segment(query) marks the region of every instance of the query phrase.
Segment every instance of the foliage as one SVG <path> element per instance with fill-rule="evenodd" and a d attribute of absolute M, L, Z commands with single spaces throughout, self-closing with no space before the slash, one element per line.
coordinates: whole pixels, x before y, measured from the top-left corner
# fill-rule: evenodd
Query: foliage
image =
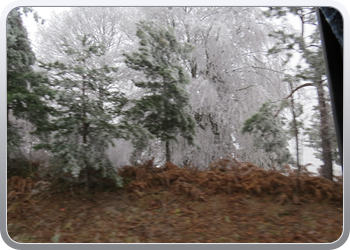
<path fill-rule="evenodd" d="M 306 129 L 305 134 L 307 136 L 307 140 L 306 142 L 308 146 L 316 150 L 314 154 L 316 158 L 322 160 L 322 144 L 320 132 L 320 122 L 319 113 L 314 113 L 311 118 L 311 125 Z M 329 122 L 330 124 L 328 125 L 330 130 L 329 141 L 330 139 L 331 145 L 332 155 L 332 159 L 335 164 L 341 165 L 339 152 L 338 150 L 338 146 L 336 138 L 335 130 L 333 122 Z M 331 112 L 331 108 L 327 104 L 327 109 L 330 114 Z"/>
<path fill-rule="evenodd" d="M 107 65 L 100 67 L 91 67 L 93 61 L 104 53 L 104 47 L 94 43 L 89 36 L 84 36 L 79 39 L 81 43 L 81 49 L 74 49 L 68 44 L 63 45 L 67 54 L 70 59 L 66 64 L 58 61 L 46 64 L 42 62 L 41 67 L 51 72 L 52 82 L 56 92 L 56 114 L 52 116 L 50 121 L 44 129 L 53 132 L 53 141 L 39 144 L 35 148 L 44 148 L 51 151 L 58 160 L 63 161 L 63 168 L 64 172 L 70 172 L 74 177 L 78 177 L 82 169 L 86 169 L 87 176 L 84 178 L 89 178 L 89 172 L 93 169 L 102 171 L 103 175 L 115 179 L 117 185 L 121 186 L 121 179 L 117 174 L 116 170 L 111 164 L 106 155 L 106 150 L 109 144 L 115 138 L 127 138 L 131 135 L 123 123 L 116 124 L 116 120 L 121 116 L 123 108 L 128 101 L 120 92 L 115 90 L 115 79 L 109 76 L 118 69 Z"/>
<path fill-rule="evenodd" d="M 268 152 L 275 152 L 276 156 L 275 160 L 280 164 L 287 163 L 291 161 L 291 156 L 288 149 L 287 150 L 288 140 L 286 134 L 282 127 L 281 123 L 278 118 L 274 116 L 273 111 L 274 106 L 269 102 L 265 102 L 261 107 L 258 112 L 244 122 L 242 129 L 242 133 L 248 133 L 254 135 L 254 143 L 255 147 L 260 148 Z"/>
<path fill-rule="evenodd" d="M 273 149 L 266 151 L 264 147 L 257 148 L 254 134 L 240 132 L 243 123 L 265 102 L 269 99 L 274 103 L 283 98 L 290 93 L 288 86 L 283 80 L 291 51 L 297 51 L 309 56 L 308 63 L 319 63 L 317 32 L 305 39 L 284 24 L 282 31 L 271 20 L 272 15 L 286 16 L 291 9 L 305 24 L 314 23 L 316 17 L 308 12 L 309 8 L 272 8 L 270 17 L 263 16 L 260 8 L 232 7 L 207 7 L 99 8 L 82 7 L 70 9 L 53 15 L 44 26 L 40 26 L 37 40 L 40 46 L 35 46 L 39 56 L 55 75 L 69 67 L 75 71 L 52 77 L 52 91 L 57 93 L 58 99 L 69 95 L 59 90 L 56 80 L 65 81 L 66 87 L 83 75 L 84 68 L 101 70 L 106 65 L 118 65 L 118 71 L 109 71 L 108 76 L 113 78 L 114 84 L 109 90 L 123 92 L 123 99 L 135 100 L 118 106 L 119 111 L 105 120 L 115 128 L 112 143 L 99 142 L 98 135 L 94 136 L 97 149 L 90 149 L 95 152 L 101 149 L 101 156 L 107 143 L 108 147 L 107 153 L 114 166 L 122 166 L 130 163 L 128 159 L 134 149 L 131 159 L 134 165 L 147 157 L 154 156 L 157 165 L 164 162 L 164 151 L 171 152 L 172 159 L 177 165 L 185 166 L 191 163 L 203 168 L 213 161 L 227 155 L 234 155 L 241 160 L 253 162 L 264 168 L 270 166 L 277 156 Z M 82 50 L 81 40 L 76 39 L 76 35 L 83 36 L 90 33 L 89 40 L 95 44 L 105 44 L 103 52 L 80 63 L 85 65 L 74 66 L 74 52 Z M 53 123 L 43 122 L 42 126 L 38 126 L 37 132 L 53 132 L 52 136 L 59 136 L 63 126 L 56 130 L 51 126 L 61 118 L 69 115 L 68 109 L 76 110 L 74 105 L 64 107 L 55 101 L 49 104 L 57 108 L 57 114 L 52 114 Z M 300 64 L 289 79 L 296 85 L 312 79 L 313 73 L 317 71 Z M 86 99 L 106 108 L 113 108 L 112 101 L 99 100 L 98 91 L 93 90 L 86 94 Z M 73 138 L 68 136 L 71 143 L 77 140 L 83 143 L 84 137 L 80 132 L 84 130 L 82 119 Z M 52 58 L 59 60 L 62 66 L 48 63 Z M 152 20 L 152 24 L 148 22 L 133 24 L 140 20 Z M 77 144 L 71 151 L 84 149 Z M 276 46 L 268 53 L 271 43 Z M 163 28 L 164 24 L 173 28 Z M 53 138 L 47 145 L 57 140 Z M 172 140 L 179 142 L 169 144 Z"/>
<path fill-rule="evenodd" d="M 286 88 L 281 82 L 282 76 L 280 71 L 281 65 L 280 56 L 267 55 L 267 49 L 273 40 L 266 35 L 275 28 L 261 13 L 261 8 L 231 7 L 158 7 L 141 9 L 147 19 L 154 20 L 158 23 L 166 24 L 175 28 L 176 35 L 180 41 L 186 42 L 196 47 L 186 63 L 187 71 L 191 73 L 191 84 L 189 88 L 190 93 L 191 113 L 195 117 L 196 127 L 195 146 L 188 145 L 183 139 L 178 138 L 180 143 L 172 145 L 173 151 L 172 160 L 180 165 L 185 165 L 190 162 L 203 168 L 212 161 L 226 155 L 238 154 L 241 144 L 248 151 L 253 148 L 253 144 L 248 144 L 247 135 L 240 134 L 239 130 L 245 120 L 258 109 L 261 104 L 269 99 L 273 100 L 282 98 L 285 94 Z M 265 157 L 262 153 L 246 154 L 245 160 L 256 162 Z M 152 147 L 152 152 L 155 157 L 159 151 L 158 147 Z"/>
<path fill-rule="evenodd" d="M 8 152 L 13 152 L 21 143 L 21 139 L 14 122 L 10 122 L 10 116 L 17 118 L 26 120 L 38 126 L 44 124 L 48 118 L 48 113 L 53 110 L 46 105 L 46 100 L 52 99 L 52 93 L 45 83 L 47 83 L 47 78 L 44 74 L 34 71 L 32 67 L 35 62 L 35 55 L 31 47 L 27 32 L 22 22 L 22 15 L 33 11 L 29 8 L 15 8 L 9 13 L 6 24 L 7 36 L 7 121 L 8 129 L 7 138 Z M 38 20 L 38 16 L 34 13 L 35 18 Z"/>
<path fill-rule="evenodd" d="M 256 165 L 249 162 L 241 162 L 234 158 L 227 158 L 212 162 L 204 171 L 197 168 L 180 168 L 171 162 L 167 162 L 164 167 L 158 168 L 152 165 L 152 161 L 137 167 L 133 166 L 126 166 L 121 170 L 121 175 L 132 180 L 126 187 L 129 192 L 134 193 L 138 196 L 143 196 L 143 192 L 154 189 L 160 186 L 167 187 L 175 193 L 185 193 L 196 200 L 207 202 L 206 196 L 223 193 L 236 196 L 247 193 L 260 196 L 275 194 L 280 205 L 282 205 L 287 201 L 294 203 L 300 203 L 296 197 L 295 191 L 299 188 L 302 192 L 299 196 L 307 199 L 312 198 L 318 201 L 329 199 L 336 201 L 342 201 L 343 194 L 341 181 L 333 183 L 325 178 L 313 174 L 307 171 L 306 166 L 302 166 L 299 175 L 287 165 L 282 169 L 278 171 L 273 169 L 264 170 Z"/>
<path fill-rule="evenodd" d="M 314 7 L 307 8 L 303 7 L 272 7 L 264 13 L 269 17 L 284 18 L 284 22 L 287 22 L 285 18 L 288 12 L 299 18 L 301 25 L 301 31 L 299 34 L 286 32 L 285 29 L 280 29 L 270 35 L 277 38 L 279 41 L 270 51 L 270 53 L 278 53 L 283 50 L 288 51 L 289 55 L 286 60 L 287 63 L 290 59 L 293 52 L 299 52 L 302 58 L 294 70 L 294 76 L 297 83 L 303 83 L 303 81 L 311 81 L 311 84 L 316 87 L 318 104 L 318 109 L 320 121 L 320 132 L 318 133 L 321 138 L 321 144 L 319 144 L 315 141 L 311 144 L 318 145 L 322 148 L 322 161 L 324 162 L 323 173 L 328 179 L 332 180 L 332 172 L 333 168 L 332 163 L 332 153 L 330 135 L 334 133 L 334 128 L 332 116 L 327 110 L 326 92 L 324 88 L 324 83 L 326 80 L 326 74 L 320 36 L 317 26 L 316 12 Z M 307 26 L 312 26 L 310 34 L 306 34 Z M 312 136 L 308 138 L 312 140 L 317 139 Z M 306 130 L 306 132 L 313 130 Z"/>
<path fill-rule="evenodd" d="M 8 233 L 13 240 L 20 241 L 29 242 L 50 243 L 53 235 L 60 233 L 60 243 L 88 242 L 101 243 L 119 243 L 132 242 L 155 243 L 205 242 L 256 243 L 283 243 L 323 243 L 336 241 L 342 234 L 343 217 L 341 200 L 342 196 L 342 182 L 335 182 L 330 185 L 329 181 L 323 178 L 304 175 L 300 177 L 304 182 L 305 191 L 300 198 L 301 207 L 291 200 L 285 193 L 294 185 L 297 176 L 288 177 L 275 171 L 264 171 L 248 164 L 240 162 L 242 170 L 236 169 L 238 184 L 228 178 L 233 173 L 224 173 L 220 171 L 192 174 L 197 177 L 196 183 L 185 181 L 185 188 L 180 188 L 178 194 L 176 188 L 177 181 L 172 181 L 170 189 L 162 189 L 162 185 L 136 192 L 141 185 L 129 191 L 123 190 L 117 192 L 95 191 L 90 195 L 80 193 L 78 188 L 72 189 L 73 195 L 66 192 L 58 194 L 53 189 L 44 191 L 33 197 L 25 196 L 32 191 L 27 189 L 15 199 L 11 199 L 8 204 Z M 206 194 L 206 201 L 195 199 L 188 191 L 192 187 Z M 45 211 L 41 216 L 42 222 L 36 218 L 37 210 Z M 199 186 L 197 180 L 201 181 L 204 173 L 206 182 Z M 219 186 L 215 195 L 209 193 Z M 257 191 L 259 186 L 261 191 L 259 196 Z M 231 187 L 232 195 L 227 192 Z M 150 170 L 147 174 L 155 175 Z M 9 189 L 13 187 L 10 180 Z M 86 225 L 83 231 L 81 225 Z M 31 228 L 29 235 L 27 227 Z M 90 214 L 92 208 L 94 213 Z"/>
<path fill-rule="evenodd" d="M 129 53 L 138 47 L 134 23 L 140 20 L 152 20 L 156 23 L 173 27 L 178 41 L 182 44 L 191 44 L 194 48 L 186 60 L 181 60 L 181 66 L 192 75 L 191 84 L 187 85 L 189 93 L 189 103 L 191 107 L 188 111 L 195 120 L 195 129 L 194 145 L 180 135 L 174 136 L 178 142 L 170 145 L 172 159 L 177 163 L 183 165 L 191 162 L 204 168 L 213 160 L 232 153 L 237 155 L 244 145 L 245 153 L 244 159 L 255 162 L 262 161 L 266 158 L 263 151 L 253 154 L 247 152 L 253 151 L 253 144 L 249 141 L 249 136 L 238 133 L 242 123 L 268 99 L 279 99 L 285 95 L 286 89 L 281 82 L 281 61 L 280 56 L 266 54 L 269 45 L 274 40 L 266 35 L 275 28 L 261 13 L 261 8 L 229 7 L 196 7 L 112 8 L 84 8 L 75 8 L 55 14 L 45 25 L 39 28 L 37 49 L 39 58 L 47 61 L 58 57 L 64 61 L 66 57 L 60 45 L 69 42 L 75 49 L 80 47 L 75 35 L 91 34 L 96 43 L 106 45 L 105 55 L 93 63 L 103 66 L 101 63 L 118 64 L 118 71 L 114 74 L 118 82 L 116 86 L 130 99 L 140 100 L 146 92 L 146 88 L 137 87 L 130 81 L 140 82 L 145 80 L 145 75 L 142 70 L 134 70 L 126 66 L 121 51 Z M 138 162 L 144 157 L 155 156 L 157 162 L 163 162 L 165 147 L 159 138 L 150 138 L 140 135 L 133 139 L 134 150 L 132 161 Z M 118 146 L 109 149 L 117 151 Z M 127 151 L 133 150 L 128 146 Z"/>
<path fill-rule="evenodd" d="M 191 143 L 194 139 L 194 121 L 192 117 L 189 113 L 189 95 L 185 87 L 191 82 L 188 75 L 181 64 L 181 59 L 185 59 L 186 56 L 193 48 L 187 44 L 182 45 L 177 41 L 172 28 L 157 27 L 155 23 L 142 21 L 137 24 L 137 35 L 140 40 L 139 52 L 134 52 L 130 54 L 123 54 L 127 57 L 125 61 L 127 66 L 135 70 L 143 72 L 147 80 L 143 81 L 134 81 L 134 85 L 145 90 L 145 94 L 138 100 L 134 100 L 134 106 L 128 112 L 128 119 L 142 125 L 154 136 L 164 142 L 174 141 L 179 134 Z M 139 142 L 137 148 L 144 146 Z"/>

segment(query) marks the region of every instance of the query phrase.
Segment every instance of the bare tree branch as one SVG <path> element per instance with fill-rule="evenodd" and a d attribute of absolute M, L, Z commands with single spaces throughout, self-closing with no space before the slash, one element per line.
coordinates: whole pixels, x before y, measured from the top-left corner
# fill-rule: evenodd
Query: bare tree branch
<path fill-rule="evenodd" d="M 278 71 L 271 69 L 263 67 L 252 66 L 252 68 L 257 69 L 263 69 L 271 71 L 277 73 L 282 74 L 286 74 L 284 72 Z"/>
<path fill-rule="evenodd" d="M 239 89 L 235 90 L 238 91 L 239 91 L 247 89 L 251 87 L 257 86 L 255 85 L 249 85 L 249 86 Z"/>
<path fill-rule="evenodd" d="M 306 83 L 304 84 L 299 86 L 293 90 L 292 90 L 291 94 L 284 98 L 284 99 L 288 99 L 288 98 L 292 97 L 293 94 L 298 90 L 304 87 L 311 86 L 317 87 L 312 83 Z M 282 109 L 281 107 L 277 112 L 274 117 L 278 117 L 277 116 Z"/>
<path fill-rule="evenodd" d="M 287 99 L 293 95 L 294 93 L 295 92 L 300 89 L 304 87 L 311 86 L 316 86 L 312 83 L 308 83 L 301 85 L 294 89 L 291 93 L 291 94 L 284 98 L 285 99 Z"/>

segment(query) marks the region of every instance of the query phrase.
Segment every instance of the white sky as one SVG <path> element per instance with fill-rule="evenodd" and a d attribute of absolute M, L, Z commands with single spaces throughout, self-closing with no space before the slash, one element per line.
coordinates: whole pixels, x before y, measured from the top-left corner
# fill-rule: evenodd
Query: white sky
<path fill-rule="evenodd" d="M 305 164 L 310 163 L 314 165 L 308 167 L 308 170 L 317 173 L 317 169 L 322 165 L 322 161 L 319 160 L 314 157 L 314 150 L 305 146 L 301 147 L 301 164 Z M 42 25 L 40 23 L 36 23 L 33 18 L 31 14 L 29 14 L 28 17 L 23 17 L 24 24 L 26 27 L 29 34 L 29 38 L 31 41 L 33 47 L 38 46 L 35 42 L 35 34 L 37 30 L 38 25 Z M 39 15 L 41 17 L 46 20 L 49 20 L 52 12 L 60 13 L 61 11 L 69 9 L 69 7 L 35 7 L 34 9 Z M 316 98 L 312 98 L 303 104 L 305 105 L 303 106 L 305 114 L 304 115 L 305 122 L 310 116 L 311 111 L 313 106 L 317 104 Z M 291 16 L 290 21 L 291 24 L 295 29 L 300 30 L 300 22 L 297 17 Z M 304 88 L 310 96 L 316 96 L 315 90 L 311 87 Z M 335 175 L 341 175 L 341 166 L 335 165 L 333 169 Z M 294 140 L 290 140 L 290 149 L 294 157 L 293 151 L 295 152 L 293 145 L 294 145 Z M 295 62 L 297 63 L 298 58 Z"/>

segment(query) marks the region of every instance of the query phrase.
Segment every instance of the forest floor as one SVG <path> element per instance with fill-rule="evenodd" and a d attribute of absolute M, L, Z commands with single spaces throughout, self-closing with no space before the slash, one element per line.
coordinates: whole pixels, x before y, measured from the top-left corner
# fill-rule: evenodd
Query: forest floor
<path fill-rule="evenodd" d="M 93 190 L 87 194 L 82 188 L 60 192 L 46 191 L 44 195 L 26 201 L 20 200 L 9 203 L 7 216 L 8 234 L 14 241 L 24 243 L 173 243 L 330 243 L 335 241 L 341 236 L 343 229 L 343 209 L 341 203 L 328 200 L 319 201 L 309 200 L 296 205 L 289 201 L 281 205 L 276 202 L 276 196 L 271 195 L 239 194 L 234 195 L 222 194 L 216 194 L 206 197 L 206 201 L 195 200 L 185 193 L 176 194 L 167 188 L 157 187 L 140 193 L 131 193 L 124 190 L 116 191 L 101 191 Z"/>

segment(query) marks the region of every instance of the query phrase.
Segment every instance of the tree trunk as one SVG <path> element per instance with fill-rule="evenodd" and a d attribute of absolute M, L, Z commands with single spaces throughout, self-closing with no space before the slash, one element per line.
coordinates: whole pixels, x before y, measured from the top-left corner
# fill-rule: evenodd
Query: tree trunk
<path fill-rule="evenodd" d="M 196 78 L 197 74 L 197 63 L 193 61 L 191 61 L 191 76 L 192 78 Z"/>
<path fill-rule="evenodd" d="M 169 145 L 169 141 L 166 141 L 166 161 L 171 161 L 171 155 Z"/>
<path fill-rule="evenodd" d="M 327 112 L 325 99 L 325 95 L 324 90 L 322 85 L 322 81 L 318 81 L 317 84 L 317 91 L 318 99 L 320 114 L 320 133 L 322 144 L 322 155 L 324 163 L 323 167 L 322 168 L 322 173 L 324 177 L 330 180 L 333 180 L 332 157 L 331 150 L 331 144 L 329 136 L 329 128 L 328 124 L 329 116 Z"/>
<path fill-rule="evenodd" d="M 291 96 L 291 108 L 293 119 L 293 130 L 296 143 L 296 153 L 297 163 L 298 175 L 300 175 L 301 166 L 300 165 L 299 148 L 299 141 L 298 136 L 299 132 L 297 123 L 296 118 L 294 103 L 294 99 L 292 94 Z M 291 91 L 293 91 L 293 85 L 291 82 L 290 85 Z"/>
<path fill-rule="evenodd" d="M 88 161 L 85 161 L 85 176 L 86 180 L 85 185 L 85 190 L 88 191 L 89 191 L 91 185 L 90 176 L 90 166 Z M 88 124 L 84 123 L 83 125 L 84 129 L 83 140 L 84 145 L 88 144 L 87 143 L 87 132 Z M 85 152 L 85 158 L 86 156 L 87 152 L 86 154 Z"/>
<path fill-rule="evenodd" d="M 83 114 L 82 129 L 83 143 L 85 148 L 86 149 L 87 142 L 88 130 L 89 124 L 87 123 L 87 119 L 85 97 L 85 76 L 83 76 L 82 93 L 83 91 Z M 85 161 L 85 181 L 86 179 L 85 186 L 85 190 L 88 191 L 89 191 L 91 185 L 90 180 L 90 166 L 88 161 L 86 160 Z M 84 154 L 85 160 L 87 156 L 87 153 L 85 149 L 85 155 Z"/>

